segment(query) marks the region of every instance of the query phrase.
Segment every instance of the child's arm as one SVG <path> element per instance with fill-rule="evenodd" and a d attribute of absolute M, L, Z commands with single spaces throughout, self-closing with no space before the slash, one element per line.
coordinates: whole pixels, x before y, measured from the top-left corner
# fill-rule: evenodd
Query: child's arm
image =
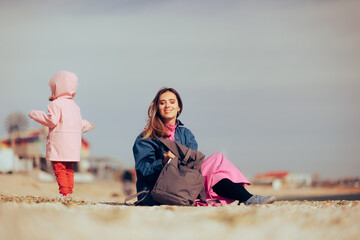
<path fill-rule="evenodd" d="M 94 129 L 94 126 L 86 120 L 82 120 L 82 132 L 84 133 L 86 132 Z"/>
<path fill-rule="evenodd" d="M 30 118 L 41 124 L 50 128 L 54 128 L 59 122 L 60 109 L 59 108 L 56 104 L 50 103 L 48 106 L 48 110 L 49 114 L 47 116 L 45 112 L 38 110 L 32 110 L 29 115 Z"/>

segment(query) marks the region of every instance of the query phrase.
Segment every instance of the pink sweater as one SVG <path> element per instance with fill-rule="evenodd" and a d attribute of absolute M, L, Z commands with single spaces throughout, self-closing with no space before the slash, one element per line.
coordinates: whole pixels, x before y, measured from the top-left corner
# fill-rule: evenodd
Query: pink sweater
<path fill-rule="evenodd" d="M 166 123 L 167 130 L 167 134 L 170 136 L 164 139 L 175 141 L 175 138 L 174 137 L 177 124 L 176 122 L 175 125 L 167 124 Z"/>

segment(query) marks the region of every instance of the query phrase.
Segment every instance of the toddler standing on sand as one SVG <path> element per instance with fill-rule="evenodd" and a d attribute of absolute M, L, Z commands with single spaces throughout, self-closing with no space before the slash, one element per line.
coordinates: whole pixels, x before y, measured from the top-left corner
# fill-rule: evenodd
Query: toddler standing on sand
<path fill-rule="evenodd" d="M 49 84 L 52 94 L 49 100 L 52 102 L 48 104 L 48 114 L 38 110 L 31 110 L 29 117 L 41 124 L 49 128 L 49 133 L 47 137 L 46 152 L 46 159 L 52 162 L 53 169 L 59 188 L 59 193 L 58 200 L 71 200 L 71 194 L 73 193 L 74 181 L 73 162 L 80 162 L 81 140 L 81 134 L 90 130 L 94 129 L 93 125 L 87 121 L 82 119 L 79 106 L 73 101 L 78 85 L 78 79 L 75 74 L 67 71 L 60 71 L 50 79 Z"/>

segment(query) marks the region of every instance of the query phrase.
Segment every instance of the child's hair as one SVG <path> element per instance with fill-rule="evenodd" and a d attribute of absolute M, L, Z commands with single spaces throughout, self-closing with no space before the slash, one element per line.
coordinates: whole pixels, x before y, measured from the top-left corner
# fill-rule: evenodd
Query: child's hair
<path fill-rule="evenodd" d="M 170 92 L 174 93 L 177 99 L 180 110 L 177 114 L 177 118 L 181 113 L 183 108 L 183 104 L 181 98 L 179 94 L 176 90 L 172 88 L 168 88 L 164 87 L 159 90 L 150 105 L 148 109 L 148 117 L 147 124 L 144 129 L 142 133 L 142 139 L 151 138 L 153 139 L 161 137 L 166 137 L 167 135 L 167 129 L 164 120 L 161 116 L 158 110 L 159 100 L 161 95 L 166 92 Z"/>

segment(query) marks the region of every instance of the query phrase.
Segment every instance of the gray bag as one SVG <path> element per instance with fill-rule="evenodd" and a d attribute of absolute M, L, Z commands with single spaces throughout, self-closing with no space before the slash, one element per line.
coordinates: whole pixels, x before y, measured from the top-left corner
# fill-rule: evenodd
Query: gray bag
<path fill-rule="evenodd" d="M 204 179 L 201 172 L 201 166 L 204 160 L 205 155 L 198 151 L 195 151 L 179 143 L 161 138 L 160 137 L 160 142 L 164 145 L 165 149 L 173 152 L 176 157 L 166 164 L 162 170 L 153 189 L 150 193 L 153 199 L 162 204 L 172 205 L 191 206 L 195 204 L 195 199 L 197 199 L 200 193 L 201 200 L 205 200 Z"/>

